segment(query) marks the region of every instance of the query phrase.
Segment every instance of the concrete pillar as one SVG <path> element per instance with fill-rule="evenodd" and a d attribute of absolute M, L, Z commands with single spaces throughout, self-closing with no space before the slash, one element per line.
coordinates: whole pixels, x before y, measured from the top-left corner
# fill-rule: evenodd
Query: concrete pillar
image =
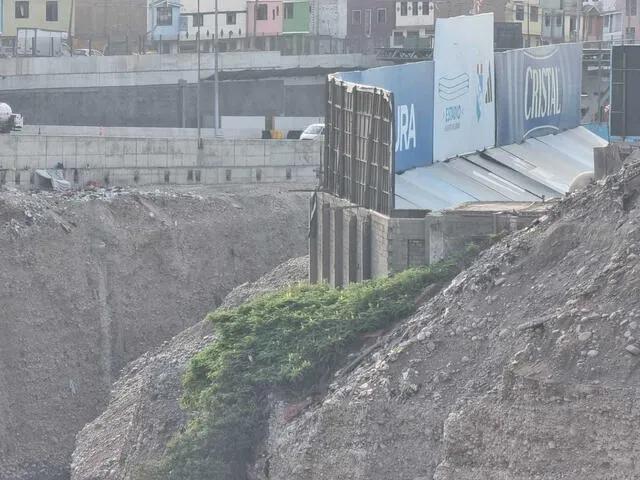
<path fill-rule="evenodd" d="M 362 222 L 362 258 L 361 262 L 362 268 L 362 279 L 364 280 L 371 279 L 372 275 L 372 236 L 371 219 L 370 216 L 364 218 Z"/>
<path fill-rule="evenodd" d="M 349 221 L 348 238 L 349 250 L 348 248 L 349 262 L 349 269 L 348 274 L 350 283 L 356 283 L 358 280 L 358 255 L 357 257 L 358 245 L 357 219 L 356 215 L 351 215 Z"/>
<path fill-rule="evenodd" d="M 310 200 L 309 238 L 309 283 L 316 283 L 320 280 L 318 276 L 318 229 L 319 216 L 318 207 L 318 198 L 315 193 Z"/>
<path fill-rule="evenodd" d="M 622 161 L 620 155 L 619 146 L 610 144 L 604 147 L 598 147 L 594 148 L 594 175 L 595 181 L 618 172 L 622 166 Z"/>
<path fill-rule="evenodd" d="M 426 230 L 425 233 L 427 257 L 429 265 L 435 264 L 444 258 L 445 253 L 444 242 L 444 236 L 442 222 L 442 215 L 438 214 L 429 214 L 425 219 Z"/>
<path fill-rule="evenodd" d="M 177 109 L 178 115 L 178 123 L 180 126 L 180 128 L 186 128 L 187 124 L 187 97 L 186 99 L 187 91 L 187 83 L 185 79 L 180 79 L 178 83 L 178 88 L 179 92 Z"/>
<path fill-rule="evenodd" d="M 322 240 L 321 246 L 322 266 L 321 278 L 325 281 L 329 281 L 330 267 L 331 269 L 330 260 L 330 205 L 326 203 L 322 203 L 322 218 L 319 236 Z"/>
<path fill-rule="evenodd" d="M 334 263 L 333 267 L 334 277 L 334 286 L 339 287 L 344 284 L 344 274 L 343 270 L 344 252 L 344 208 L 334 208 Z"/>

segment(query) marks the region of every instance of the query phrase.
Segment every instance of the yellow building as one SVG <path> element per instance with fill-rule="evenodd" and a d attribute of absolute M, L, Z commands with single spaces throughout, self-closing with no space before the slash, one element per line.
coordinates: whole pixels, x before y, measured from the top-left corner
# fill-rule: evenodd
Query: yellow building
<path fill-rule="evenodd" d="M 61 32 L 68 32 L 70 25 L 73 33 L 73 21 L 70 17 L 73 0 L 3 0 L 2 31 L 2 37 L 7 38 L 13 38 L 18 35 L 18 31 L 39 30 Z"/>
<path fill-rule="evenodd" d="M 527 0 L 523 1 L 509 1 L 506 6 L 505 19 L 508 22 L 517 22 L 522 24 L 523 41 L 524 47 L 530 47 L 537 46 L 542 44 L 542 31 L 543 13 L 541 10 L 539 0 Z"/>

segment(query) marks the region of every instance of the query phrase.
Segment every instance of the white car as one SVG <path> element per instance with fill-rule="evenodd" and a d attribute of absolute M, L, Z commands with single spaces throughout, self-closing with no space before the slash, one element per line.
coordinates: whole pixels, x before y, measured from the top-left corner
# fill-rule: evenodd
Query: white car
<path fill-rule="evenodd" d="M 311 140 L 320 139 L 324 137 L 325 124 L 313 124 L 308 126 L 303 132 L 300 136 L 300 140 Z"/>

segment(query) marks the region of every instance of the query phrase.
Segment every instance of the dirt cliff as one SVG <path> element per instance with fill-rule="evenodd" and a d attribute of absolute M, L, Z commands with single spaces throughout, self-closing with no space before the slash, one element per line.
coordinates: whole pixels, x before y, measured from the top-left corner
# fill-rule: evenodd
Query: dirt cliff
<path fill-rule="evenodd" d="M 7 191 L 0 193 L 0 305 L 3 311 L 0 326 L 0 479 L 48 480 L 69 478 L 69 466 L 77 432 L 106 408 L 112 383 L 126 364 L 199 321 L 220 303 L 233 286 L 256 279 L 283 261 L 306 251 L 308 194 L 290 192 L 273 187 L 251 187 L 227 191 L 174 189 L 140 192 L 112 190 L 63 196 L 51 193 L 33 194 Z"/>
<path fill-rule="evenodd" d="M 122 377 L 114 384 L 109 405 L 105 412 L 87 426 L 78 434 L 77 447 L 74 452 L 71 473 L 71 480 L 128 479 L 139 463 L 155 457 L 163 452 L 169 439 L 186 425 L 186 417 L 179 407 L 179 398 L 185 366 L 190 357 L 198 353 L 210 342 L 213 334 L 210 322 L 205 319 L 167 342 L 153 352 L 149 352 L 127 366 Z M 291 283 L 308 280 L 308 257 L 300 257 L 284 263 L 255 282 L 243 284 L 228 294 L 221 307 L 229 307 L 241 304 L 254 296 L 278 290 Z"/>
<path fill-rule="evenodd" d="M 571 195 L 527 230 L 514 234 L 489 250 L 414 316 L 383 336 L 379 346 L 353 374 L 337 375 L 328 395 L 291 422 L 285 421 L 285 403 L 275 403 L 268 441 L 252 476 L 272 480 L 352 479 L 381 480 L 395 479 L 418 480 L 640 479 L 640 442 L 634 432 L 640 428 L 640 215 L 637 198 L 640 190 L 640 165 L 634 163 L 615 176 Z"/>

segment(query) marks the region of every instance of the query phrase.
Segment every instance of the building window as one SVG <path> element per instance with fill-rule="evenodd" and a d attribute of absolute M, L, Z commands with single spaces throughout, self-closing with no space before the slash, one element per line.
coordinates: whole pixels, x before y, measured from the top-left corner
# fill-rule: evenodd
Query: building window
<path fill-rule="evenodd" d="M 515 16 L 515 20 L 518 21 L 523 21 L 524 19 L 524 5 L 520 4 L 517 4 L 516 7 Z"/>
<path fill-rule="evenodd" d="M 284 3 L 284 19 L 293 19 L 294 17 L 294 7 L 293 3 Z"/>
<path fill-rule="evenodd" d="M 362 14 L 361 10 L 353 10 L 352 13 L 352 24 L 355 25 L 360 25 L 362 22 Z"/>
<path fill-rule="evenodd" d="M 626 11 L 629 16 L 636 16 L 637 14 L 637 0 L 626 0 Z"/>
<path fill-rule="evenodd" d="M 199 14 L 197 13 L 193 15 L 193 27 L 202 27 L 203 25 L 203 19 L 204 15 L 201 13 Z"/>
<path fill-rule="evenodd" d="M 267 20 L 268 18 L 268 8 L 267 4 L 258 4 L 256 8 L 257 8 L 256 17 L 257 20 Z"/>
<path fill-rule="evenodd" d="M 51 22 L 57 22 L 58 20 L 58 2 L 56 1 L 47 1 L 46 4 L 46 21 Z"/>
<path fill-rule="evenodd" d="M 387 12 L 385 8 L 380 8 L 378 9 L 377 10 L 377 23 L 380 24 L 385 24 L 386 22 L 386 14 Z"/>
<path fill-rule="evenodd" d="M 15 4 L 15 18 L 18 19 L 25 19 L 29 18 L 29 2 L 27 1 L 16 1 Z"/>
<path fill-rule="evenodd" d="M 172 7 L 157 7 L 157 26 L 171 26 L 173 22 L 172 21 Z"/>
<path fill-rule="evenodd" d="M 189 17 L 188 15 L 181 15 L 179 18 L 179 31 L 182 32 L 186 32 L 188 31 L 188 27 Z"/>
<path fill-rule="evenodd" d="M 408 12 L 408 2 L 400 2 L 400 15 L 403 16 L 407 16 Z"/>
<path fill-rule="evenodd" d="M 419 2 L 412 2 L 412 15 L 417 16 L 419 12 L 418 13 L 418 8 Z"/>
<path fill-rule="evenodd" d="M 422 4 L 422 15 L 429 15 L 430 13 L 429 2 L 427 1 L 423 1 Z"/>
<path fill-rule="evenodd" d="M 404 37 L 403 32 L 399 32 L 397 31 L 393 33 L 393 40 L 394 46 L 401 46 L 403 45 Z"/>
<path fill-rule="evenodd" d="M 604 27 L 607 28 L 609 27 L 610 18 L 611 17 L 607 15 L 605 16 L 604 17 Z"/>
<path fill-rule="evenodd" d="M 539 21 L 539 7 L 537 6 L 530 6 L 530 21 L 536 23 Z"/>
<path fill-rule="evenodd" d="M 562 15 L 557 15 L 556 18 L 556 23 L 557 27 L 561 27 L 563 22 Z"/>
<path fill-rule="evenodd" d="M 226 24 L 229 25 L 236 25 L 236 21 L 237 21 L 235 12 L 230 12 L 226 13 Z"/>
<path fill-rule="evenodd" d="M 569 28 L 570 32 L 575 32 L 576 30 L 577 20 L 575 16 L 571 16 L 570 19 L 570 24 Z"/>

